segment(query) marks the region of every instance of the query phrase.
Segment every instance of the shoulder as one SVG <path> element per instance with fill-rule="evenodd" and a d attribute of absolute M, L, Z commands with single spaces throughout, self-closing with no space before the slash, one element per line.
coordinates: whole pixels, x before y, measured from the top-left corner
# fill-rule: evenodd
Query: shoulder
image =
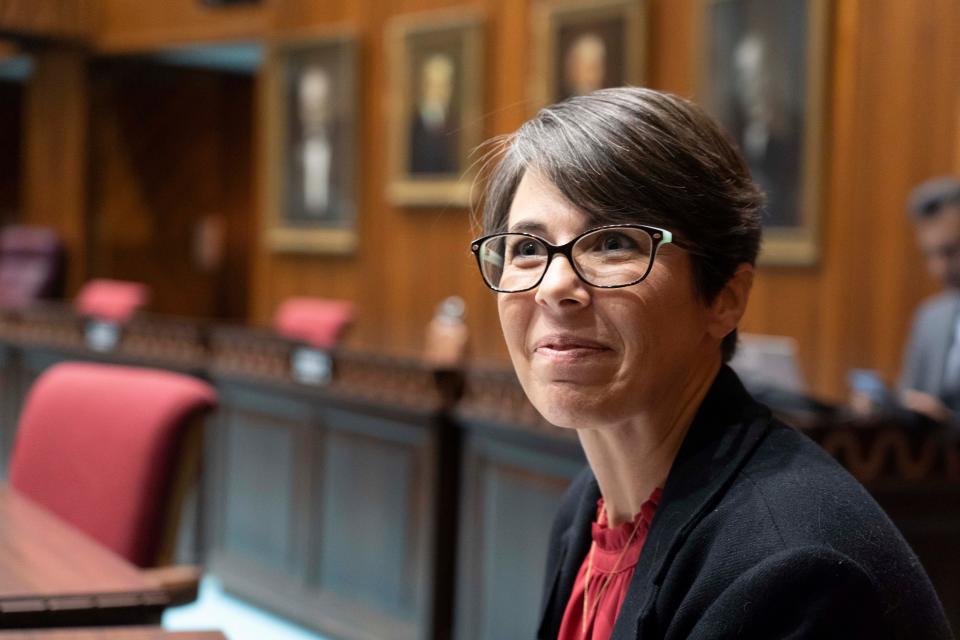
<path fill-rule="evenodd" d="M 768 523 L 778 531 L 783 548 L 824 545 L 841 550 L 855 558 L 862 552 L 875 554 L 877 543 L 907 554 L 911 553 L 896 527 L 864 487 L 818 445 L 803 434 L 774 419 L 768 434 L 732 484 L 727 499 L 737 505 L 741 516 L 748 512 Z M 873 532 L 868 538 L 862 534 L 865 530 Z"/>
<path fill-rule="evenodd" d="M 801 602 L 804 609 L 830 611 L 829 603 L 818 596 L 824 589 L 838 598 L 856 600 L 886 613 L 883 622 L 900 631 L 911 625 L 936 631 L 944 619 L 940 603 L 920 563 L 897 529 L 864 487 L 808 437 L 773 419 L 767 434 L 733 480 L 717 506 L 694 529 L 678 555 L 673 574 L 684 593 L 698 593 L 713 600 L 765 603 L 770 610 L 787 609 Z M 935 632 L 928 637 L 943 637 Z"/>
<path fill-rule="evenodd" d="M 960 297 L 956 292 L 948 291 L 930 297 L 924 300 L 917 309 L 914 315 L 914 325 L 920 325 L 944 314 L 950 314 L 954 313 L 960 303 Z"/>
<path fill-rule="evenodd" d="M 724 500 L 734 507 L 740 517 L 750 517 L 766 524 L 776 531 L 780 548 L 824 546 L 840 551 L 863 565 L 868 572 L 884 569 L 876 563 L 878 554 L 888 554 L 915 561 L 911 550 L 891 520 L 864 487 L 818 445 L 800 432 L 776 420 L 772 420 L 768 434 L 734 480 Z"/>

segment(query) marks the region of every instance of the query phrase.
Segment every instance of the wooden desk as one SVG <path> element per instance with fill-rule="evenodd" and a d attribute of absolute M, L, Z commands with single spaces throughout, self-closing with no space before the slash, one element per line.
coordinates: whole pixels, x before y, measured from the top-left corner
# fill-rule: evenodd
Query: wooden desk
<path fill-rule="evenodd" d="M 166 594 L 135 567 L 7 486 L 0 484 L 0 628 L 52 627 L 71 626 L 76 627 L 121 624 L 143 625 L 159 623 L 161 613 L 168 601 Z"/>
<path fill-rule="evenodd" d="M 61 629 L 55 630 L 39 630 L 8 632 L 0 632 L 0 640 L 227 640 L 221 632 L 211 631 L 173 632 L 164 630 L 158 627 L 112 627 L 110 628 Z"/>

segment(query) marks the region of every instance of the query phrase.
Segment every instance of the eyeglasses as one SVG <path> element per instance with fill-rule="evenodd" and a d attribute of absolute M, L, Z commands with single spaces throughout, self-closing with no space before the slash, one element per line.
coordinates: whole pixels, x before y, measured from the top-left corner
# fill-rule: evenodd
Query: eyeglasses
<path fill-rule="evenodd" d="M 565 256 L 580 279 L 590 286 L 601 288 L 618 288 L 634 285 L 645 279 L 651 270 L 659 246 L 672 242 L 672 234 L 664 229 L 642 225 L 627 224 L 603 226 L 586 231 L 563 245 L 554 245 L 535 235 L 522 232 L 498 233 L 478 238 L 470 244 L 486 285 L 496 292 L 513 293 L 531 290 L 539 285 L 555 255 L 560 254 Z"/>

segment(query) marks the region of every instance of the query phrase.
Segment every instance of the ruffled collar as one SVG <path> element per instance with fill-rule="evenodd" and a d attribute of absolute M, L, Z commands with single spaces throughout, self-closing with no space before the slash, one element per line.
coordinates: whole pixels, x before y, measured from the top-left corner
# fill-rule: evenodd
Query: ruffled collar
<path fill-rule="evenodd" d="M 662 489 L 657 487 L 642 505 L 640 510 L 632 520 L 611 528 L 607 527 L 607 519 L 602 496 L 597 502 L 597 518 L 592 524 L 591 534 L 594 545 L 594 569 L 599 572 L 611 573 L 631 569 L 637 562 L 644 541 L 660 501 Z"/>

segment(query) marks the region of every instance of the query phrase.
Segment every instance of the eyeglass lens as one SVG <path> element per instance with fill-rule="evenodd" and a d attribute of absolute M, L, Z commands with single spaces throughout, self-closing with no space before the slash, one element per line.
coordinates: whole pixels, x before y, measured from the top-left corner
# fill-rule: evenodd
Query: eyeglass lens
<path fill-rule="evenodd" d="M 630 284 L 642 278 L 648 271 L 653 250 L 653 240 L 647 232 L 641 229 L 625 227 L 599 229 L 581 237 L 572 247 L 572 253 L 576 268 L 585 281 L 595 286 L 618 286 Z M 548 249 L 544 242 L 530 236 L 519 234 L 502 234 L 488 239 L 482 244 L 479 251 L 482 274 L 488 284 L 494 288 L 505 292 L 526 290 L 536 285 L 548 267 Z"/>

